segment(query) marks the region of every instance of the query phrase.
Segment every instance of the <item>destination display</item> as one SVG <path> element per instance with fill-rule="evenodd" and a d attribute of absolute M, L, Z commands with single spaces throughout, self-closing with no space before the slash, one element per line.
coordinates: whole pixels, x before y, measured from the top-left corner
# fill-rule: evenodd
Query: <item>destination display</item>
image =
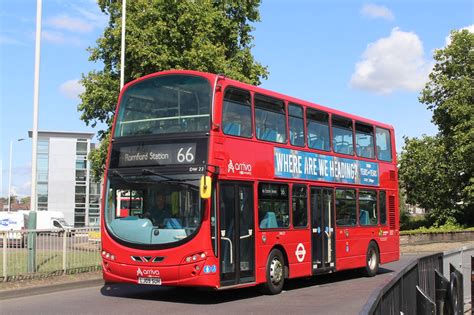
<path fill-rule="evenodd" d="M 195 163 L 196 155 L 196 143 L 170 143 L 168 144 L 154 144 L 135 146 L 127 146 L 119 148 L 119 158 L 118 167 L 137 166 L 162 165 L 170 165 L 193 164 Z"/>
<path fill-rule="evenodd" d="M 311 180 L 319 180 L 333 182 L 379 186 L 379 174 L 378 163 L 357 160 L 301 151 L 282 148 L 274 148 L 274 171 L 276 177 L 285 178 L 297 178 Z"/>

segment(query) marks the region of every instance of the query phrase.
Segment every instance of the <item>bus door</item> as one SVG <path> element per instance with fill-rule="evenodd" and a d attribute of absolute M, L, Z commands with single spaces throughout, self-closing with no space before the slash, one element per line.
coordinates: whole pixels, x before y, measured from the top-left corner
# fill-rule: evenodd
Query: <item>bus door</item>
<path fill-rule="evenodd" d="M 224 286 L 255 281 L 254 266 L 254 221 L 253 211 L 254 207 L 253 202 L 253 185 L 246 183 L 231 182 L 233 183 L 221 183 L 219 194 L 219 213 L 220 259 L 220 273 L 221 285 Z"/>
<path fill-rule="evenodd" d="M 333 191 L 332 189 L 324 188 L 312 187 L 310 196 L 311 200 L 310 204 L 311 212 L 312 249 L 312 258 L 313 274 L 324 272 L 335 268 L 335 241 Z"/>

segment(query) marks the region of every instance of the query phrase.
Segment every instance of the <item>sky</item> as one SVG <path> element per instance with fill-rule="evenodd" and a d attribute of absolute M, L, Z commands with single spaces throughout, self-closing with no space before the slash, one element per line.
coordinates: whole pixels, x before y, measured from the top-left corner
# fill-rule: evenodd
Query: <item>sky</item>
<path fill-rule="evenodd" d="M 260 84 L 264 88 L 368 118 L 393 125 L 396 133 L 397 151 L 401 150 L 404 136 L 413 137 L 436 134 L 437 128 L 431 122 L 431 113 L 424 104 L 419 103 L 418 98 L 434 62 L 432 56 L 435 49 L 442 48 L 448 43 L 450 30 L 467 28 L 474 32 L 474 2 L 470 0 L 398 0 L 394 1 L 264 0 L 260 8 L 261 22 L 255 23 L 253 53 L 256 60 L 269 68 L 269 77 Z M 108 17 L 101 12 L 94 0 L 43 0 L 39 112 L 38 130 L 94 132 L 98 130 L 84 124 L 77 109 L 82 88 L 78 81 L 84 73 L 101 68 L 102 64 L 89 61 L 88 47 L 93 47 L 107 24 Z M 32 142 L 27 133 L 33 125 L 33 93 L 36 11 L 36 0 L 0 0 L 0 196 L 7 196 L 10 146 L 13 142 L 12 193 L 21 196 L 29 195 L 31 187 L 31 158 Z"/>

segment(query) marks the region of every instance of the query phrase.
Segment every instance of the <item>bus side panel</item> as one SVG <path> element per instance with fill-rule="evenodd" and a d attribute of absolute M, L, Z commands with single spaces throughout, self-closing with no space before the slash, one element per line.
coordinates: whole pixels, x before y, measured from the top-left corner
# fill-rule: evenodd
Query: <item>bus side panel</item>
<path fill-rule="evenodd" d="M 383 264 L 394 261 L 399 260 L 400 256 L 399 243 L 399 235 L 391 235 L 393 236 L 387 235 L 389 236 L 385 236 L 379 237 L 379 245 L 381 249 L 380 259 L 382 264 Z"/>
<path fill-rule="evenodd" d="M 261 230 L 257 234 L 257 239 L 256 262 L 258 272 L 257 273 L 256 282 L 261 283 L 266 281 L 266 267 L 269 255 L 271 251 L 275 246 L 282 247 L 284 251 L 283 255 L 287 257 L 289 265 L 289 278 L 293 278 L 307 276 L 311 275 L 311 246 L 308 229 L 303 229 L 299 230 L 281 230 L 277 231 L 273 230 Z M 267 240 L 264 243 L 263 239 Z"/>
<path fill-rule="evenodd" d="M 284 246 L 288 256 L 289 268 L 289 278 L 292 278 L 308 276 L 312 274 L 312 264 L 310 232 L 309 229 L 298 229 L 300 230 L 287 231 L 288 239 L 288 243 Z"/>
<path fill-rule="evenodd" d="M 364 232 L 358 227 L 340 227 L 336 229 L 336 266 L 337 270 L 350 269 L 364 267 L 365 265 L 365 255 L 369 241 L 364 235 Z"/>
<path fill-rule="evenodd" d="M 399 239 L 397 235 L 389 236 L 390 232 L 387 225 L 386 227 L 377 226 L 363 228 L 359 227 L 351 228 L 339 228 L 336 235 L 337 270 L 339 270 L 364 267 L 366 263 L 366 254 L 369 242 L 373 240 L 378 246 L 380 254 L 380 263 L 382 264 L 397 260 L 399 259 Z"/>

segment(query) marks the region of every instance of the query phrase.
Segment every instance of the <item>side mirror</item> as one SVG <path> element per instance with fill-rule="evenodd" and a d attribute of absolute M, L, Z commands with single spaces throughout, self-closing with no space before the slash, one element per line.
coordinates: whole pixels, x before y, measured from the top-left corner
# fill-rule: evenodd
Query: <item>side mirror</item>
<path fill-rule="evenodd" d="M 210 176 L 202 176 L 200 182 L 200 197 L 203 199 L 209 199 L 211 196 L 212 184 L 212 180 Z"/>

